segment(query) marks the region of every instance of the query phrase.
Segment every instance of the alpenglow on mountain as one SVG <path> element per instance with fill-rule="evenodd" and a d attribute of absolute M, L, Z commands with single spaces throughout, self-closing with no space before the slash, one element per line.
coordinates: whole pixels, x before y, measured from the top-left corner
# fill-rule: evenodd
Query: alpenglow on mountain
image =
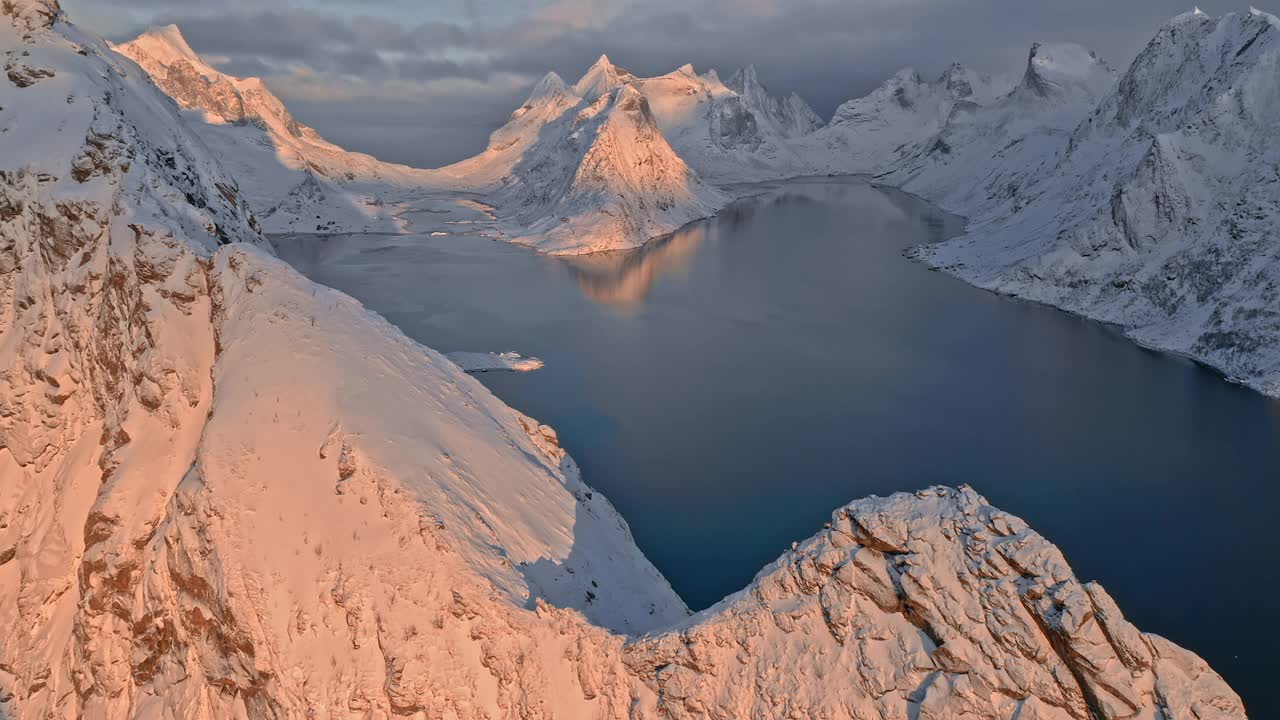
<path fill-rule="evenodd" d="M 218 74 L 168 28 L 114 49 L 70 22 L 54 0 L 6 0 L 0 7 L 6 73 L 0 84 L 0 717 L 447 717 L 997 719 L 1244 719 L 1240 698 L 1196 655 L 1132 626 L 1101 585 L 1079 581 L 1054 545 L 968 488 L 936 488 L 850 502 L 723 602 L 694 616 L 640 551 L 610 502 L 589 486 L 551 428 L 507 406 L 460 368 L 341 293 L 310 282 L 276 257 L 262 230 L 481 232 L 553 253 L 629 247 L 717 210 L 732 198 L 731 181 L 822 171 L 873 171 L 973 214 L 971 234 L 929 251 L 926 259 L 973 281 L 1123 322 L 1144 341 L 1188 349 L 1273 392 L 1274 222 L 1276 19 L 1266 15 L 1176 18 L 1113 85 L 1110 68 L 1076 46 L 1036 46 L 1021 84 L 1008 91 L 959 67 L 934 82 L 907 71 L 823 125 L 800 100 L 769 97 L 749 68 L 725 82 L 687 67 L 657 78 L 637 78 L 602 59 L 573 87 L 549 74 L 478 157 L 438 171 L 403 168 L 339 149 L 296 122 L 263 85 Z"/>

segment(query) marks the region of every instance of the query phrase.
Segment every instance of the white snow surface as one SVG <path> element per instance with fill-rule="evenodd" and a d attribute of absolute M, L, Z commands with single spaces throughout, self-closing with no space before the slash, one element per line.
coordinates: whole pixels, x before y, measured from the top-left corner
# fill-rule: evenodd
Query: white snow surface
<path fill-rule="evenodd" d="M 446 357 L 467 372 L 509 371 L 516 372 L 529 372 L 544 368 L 544 362 L 538 358 L 525 356 L 512 351 L 500 352 L 477 352 L 456 351 L 446 353 Z"/>
<path fill-rule="evenodd" d="M 0 715 L 15 718 L 258 718 L 262 717 L 647 718 L 1071 719 L 1245 718 L 1240 701 L 1218 676 L 1193 654 L 1131 626 L 1099 585 L 1080 583 L 1052 544 L 966 487 L 855 501 L 761 572 L 747 588 L 694 617 L 639 551 L 609 502 L 586 486 L 552 430 L 509 408 L 445 357 L 418 344 L 351 298 L 308 281 L 271 254 L 238 187 L 180 112 L 131 63 L 65 21 L 53 0 L 8 0 L 0 5 L 0 43 L 7 69 L 0 87 L 0 436 Z M 586 106 L 641 128 L 643 96 L 625 84 Z"/>

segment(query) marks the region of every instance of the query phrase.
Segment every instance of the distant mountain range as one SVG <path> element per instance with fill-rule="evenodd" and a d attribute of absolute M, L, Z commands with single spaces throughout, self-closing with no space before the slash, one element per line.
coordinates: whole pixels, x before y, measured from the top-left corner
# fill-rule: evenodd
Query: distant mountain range
<path fill-rule="evenodd" d="M 965 237 L 919 251 L 920 258 L 984 287 L 1044 302 L 1123 326 L 1138 342 L 1192 356 L 1263 392 L 1280 395 L 1280 265 L 1276 235 L 1276 101 L 1262 80 L 1275 67 L 1276 17 L 1256 11 L 1216 19 L 1195 11 L 1172 19 L 1123 75 L 1078 44 L 1035 44 L 1018 83 L 1009 84 L 954 64 L 934 81 L 904 69 L 868 95 L 842 104 L 826 124 L 798 97 L 772 97 L 749 66 L 723 82 L 714 70 L 699 74 L 689 65 L 655 78 L 638 78 L 602 57 L 572 86 L 553 73 L 543 78 L 480 155 L 436 171 L 412 170 L 343 151 L 297 123 L 259 81 L 228 78 L 198 59 L 173 27 L 157 29 L 117 48 L 140 63 L 181 106 L 204 111 L 208 124 L 196 128 L 242 182 L 260 220 L 269 231 L 401 231 L 410 226 L 405 212 L 426 198 L 467 197 L 486 212 L 464 228 L 562 255 L 630 248 L 719 210 L 739 193 L 741 183 L 810 174 L 863 174 L 921 195 L 973 220 Z"/>

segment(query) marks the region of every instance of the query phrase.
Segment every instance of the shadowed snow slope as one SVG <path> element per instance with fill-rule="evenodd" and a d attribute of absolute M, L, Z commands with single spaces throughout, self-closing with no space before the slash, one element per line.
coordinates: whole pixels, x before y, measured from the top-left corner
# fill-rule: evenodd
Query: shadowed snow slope
<path fill-rule="evenodd" d="M 1101 103 L 1030 173 L 1007 185 L 984 183 L 975 195 L 950 204 L 974 218 L 967 236 L 927 251 L 928 260 L 982 286 L 1049 303 L 1123 326 L 1139 342 L 1192 355 L 1269 394 L 1280 394 L 1280 250 L 1275 219 L 1280 215 L 1280 84 L 1280 29 L 1274 16 L 1256 12 L 1215 18 L 1196 12 L 1179 16 L 1163 27 Z"/>
<path fill-rule="evenodd" d="M 1000 83 L 957 64 L 951 66 L 935 81 L 924 80 L 914 69 L 908 68 L 900 71 L 867 96 L 849 101 L 838 107 L 830 123 L 796 143 L 798 152 L 807 158 L 811 171 L 826 173 L 878 173 L 892 169 L 919 144 L 929 139 L 941 130 L 955 107 L 969 107 L 987 103 L 999 95 Z"/>
<path fill-rule="evenodd" d="M 1031 49 L 1022 81 L 1009 93 L 983 105 L 970 101 L 955 102 L 939 133 L 902 148 L 902 160 L 881 178 L 931 198 L 947 207 L 970 208 L 976 203 L 1005 198 L 1014 189 L 1045 175 L 1066 148 L 1072 131 L 1116 83 L 1114 71 L 1092 53 L 1077 45 L 1035 45 Z"/>
<path fill-rule="evenodd" d="M 138 38 L 112 48 L 138 63 L 179 106 L 203 118 L 204 122 L 192 122 L 197 132 L 244 185 L 252 205 L 268 232 L 327 232 L 398 231 L 402 226 L 382 199 L 392 189 L 428 184 L 434 176 L 428 172 L 382 162 L 366 155 L 349 152 L 324 140 L 315 130 L 296 121 L 281 102 L 258 78 L 237 79 L 214 69 L 193 52 L 175 25 L 150 29 Z"/>
<path fill-rule="evenodd" d="M 267 251 L 237 189 L 175 110 L 134 67 L 64 21 L 52 0 L 9 0 L 0 6 L 0 41 L 9 69 L 0 93 L 8 135 L 0 181 L 0 715 L 16 718 L 255 717 L 648 718 L 1071 719 L 1244 718 L 1237 696 L 1196 656 L 1130 626 L 1100 587 L 1078 583 L 1055 547 L 969 490 L 937 489 L 854 503 L 836 512 L 830 525 L 764 570 L 747 589 L 694 618 L 639 551 L 608 501 L 585 486 L 551 430 L 507 407 L 445 357 L 416 343 L 348 297 L 307 281 Z M 642 114 L 641 95 L 623 86 L 588 106 Z"/>

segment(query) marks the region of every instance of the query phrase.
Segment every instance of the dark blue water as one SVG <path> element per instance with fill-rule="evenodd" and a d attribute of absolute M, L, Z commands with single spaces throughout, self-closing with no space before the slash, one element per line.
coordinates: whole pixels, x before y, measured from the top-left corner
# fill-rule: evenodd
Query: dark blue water
<path fill-rule="evenodd" d="M 1061 547 L 1081 578 L 1102 581 L 1134 623 L 1200 653 L 1242 693 L 1254 717 L 1280 716 L 1280 706 L 1266 682 L 1280 638 L 1273 607 L 1279 594 L 1280 404 L 1229 383 L 1188 361 L 1140 349 L 1100 324 L 983 292 L 903 258 L 902 249 L 958 233 L 958 220 L 909 197 L 853 181 L 813 180 L 787 184 L 635 253 L 570 260 L 537 256 L 517 247 L 474 238 L 362 237 L 281 239 L 281 252 L 314 279 L 352 294 L 419 340 L 441 350 L 517 350 L 546 360 L 545 370 L 523 375 L 488 373 L 479 377 L 511 405 L 555 427 L 592 485 L 605 492 L 628 520 L 641 547 L 692 607 L 701 609 L 741 586 L 792 542 L 817 532 L 834 508 L 855 498 L 942 483 L 973 485 L 999 507 L 1016 513 Z"/>

